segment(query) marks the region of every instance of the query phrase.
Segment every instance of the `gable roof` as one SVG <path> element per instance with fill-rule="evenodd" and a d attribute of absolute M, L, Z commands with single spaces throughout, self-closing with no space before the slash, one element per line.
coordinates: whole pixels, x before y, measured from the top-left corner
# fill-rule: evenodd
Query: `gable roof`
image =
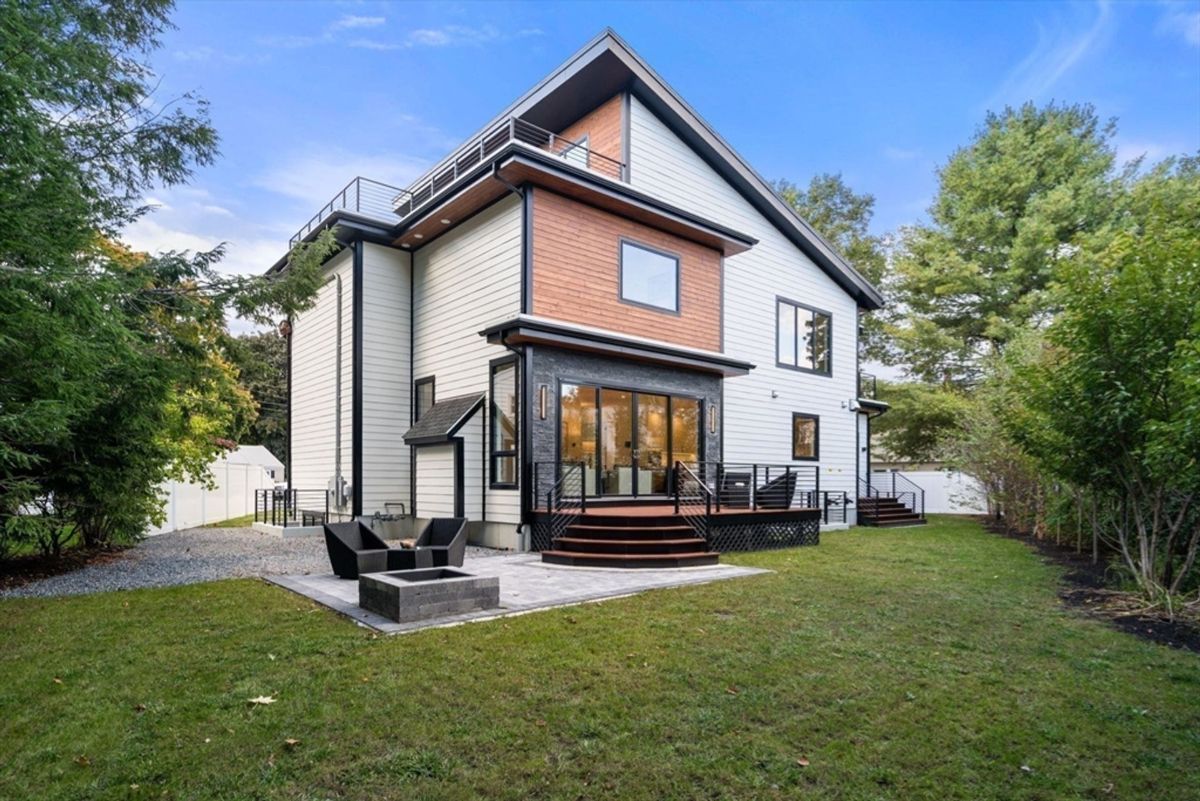
<path fill-rule="evenodd" d="M 482 392 L 449 398 L 437 402 L 424 412 L 420 420 L 411 427 L 402 437 L 407 445 L 424 445 L 446 443 L 450 440 L 482 404 L 485 396 Z"/>
<path fill-rule="evenodd" d="M 547 129 L 557 130 L 574 121 L 617 92 L 629 89 L 776 227 L 864 308 L 877 309 L 883 305 L 882 295 L 785 201 L 768 184 L 690 105 L 611 29 L 607 28 L 479 130 L 480 134 L 507 117 L 519 117 Z M 443 161 L 428 172 L 432 174 L 443 167 Z"/>

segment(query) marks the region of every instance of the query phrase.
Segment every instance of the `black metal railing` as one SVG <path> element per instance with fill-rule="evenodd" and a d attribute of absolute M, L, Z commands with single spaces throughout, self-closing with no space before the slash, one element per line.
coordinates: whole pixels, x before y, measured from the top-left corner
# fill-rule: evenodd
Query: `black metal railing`
<path fill-rule="evenodd" d="M 567 528 L 577 521 L 579 516 L 586 512 L 587 502 L 584 463 L 567 462 L 558 464 L 555 483 L 546 491 L 544 498 L 545 507 L 548 517 L 546 525 L 535 528 L 535 541 L 530 544 L 533 550 L 545 550 L 551 548 L 555 539 L 565 535 Z"/>
<path fill-rule="evenodd" d="M 878 396 L 877 377 L 870 373 L 863 371 L 859 371 L 858 376 L 858 385 L 857 398 L 877 400 Z"/>
<path fill-rule="evenodd" d="M 676 461 L 674 465 L 673 476 L 674 513 L 681 516 L 696 533 L 695 534 L 709 544 L 709 531 L 714 502 L 714 493 L 698 475 L 684 463 Z"/>
<path fill-rule="evenodd" d="M 860 498 L 874 500 L 893 499 L 907 507 L 924 519 L 925 501 L 925 490 L 897 471 L 871 473 L 868 479 L 858 478 L 858 493 Z"/>
<path fill-rule="evenodd" d="M 330 509 L 328 492 L 324 490 L 310 490 L 275 488 L 256 490 L 254 520 L 272 525 L 288 527 L 297 526 L 320 525 L 334 520 L 349 519 L 350 515 Z"/>
<path fill-rule="evenodd" d="M 820 478 L 818 466 L 811 465 L 714 462 L 697 462 L 686 464 L 713 493 L 716 512 L 725 508 L 774 509 L 820 509 Z"/>
<path fill-rule="evenodd" d="M 338 193 L 289 240 L 289 247 L 301 241 L 333 214 L 341 211 L 350 212 L 390 225 L 396 224 L 440 195 L 509 143 L 518 143 L 561 157 L 564 162 L 587 169 L 616 180 L 624 180 L 625 164 L 618 159 L 595 151 L 580 141 L 570 139 L 516 117 L 511 117 L 500 122 L 474 138 L 407 188 L 403 189 L 358 176 Z"/>
<path fill-rule="evenodd" d="M 362 177 L 355 177 L 303 226 L 289 241 L 289 248 L 301 241 L 328 218 L 337 212 L 349 212 L 393 226 L 397 221 L 397 208 L 408 194 L 407 190 Z"/>
<path fill-rule="evenodd" d="M 845 491 L 823 491 L 819 493 L 821 498 L 822 520 L 825 524 L 834 523 L 847 523 L 847 509 L 853 503 Z"/>

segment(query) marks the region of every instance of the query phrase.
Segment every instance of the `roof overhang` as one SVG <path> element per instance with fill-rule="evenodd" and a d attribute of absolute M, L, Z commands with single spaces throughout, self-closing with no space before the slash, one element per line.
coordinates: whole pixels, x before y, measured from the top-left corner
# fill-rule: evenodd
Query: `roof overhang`
<path fill-rule="evenodd" d="M 867 398 L 858 398 L 857 401 L 861 411 L 868 414 L 875 411 L 875 417 L 891 409 L 891 405 L 885 402 Z"/>
<path fill-rule="evenodd" d="M 492 326 L 480 332 L 489 343 L 515 346 L 528 344 L 541 345 L 591 353 L 623 359 L 730 377 L 746 375 L 755 365 L 715 352 L 690 348 L 634 336 L 527 315 L 521 315 Z"/>
<path fill-rule="evenodd" d="M 403 436 L 405 444 L 412 446 L 423 446 L 449 443 L 462 427 L 483 404 L 485 396 L 482 392 L 445 399 L 437 402 L 424 412 L 420 420 L 411 427 Z"/>

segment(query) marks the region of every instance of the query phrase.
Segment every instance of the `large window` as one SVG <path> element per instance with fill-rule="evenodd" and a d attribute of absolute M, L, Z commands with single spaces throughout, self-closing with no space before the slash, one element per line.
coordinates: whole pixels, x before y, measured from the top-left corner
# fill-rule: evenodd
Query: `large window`
<path fill-rule="evenodd" d="M 799 413 L 794 413 L 792 424 L 792 460 L 816 461 L 819 457 L 819 418 L 815 415 Z"/>
<path fill-rule="evenodd" d="M 424 415 L 435 403 L 435 379 L 433 376 L 421 379 L 415 382 L 415 393 L 414 422 L 419 421 Z"/>
<path fill-rule="evenodd" d="M 492 364 L 490 380 L 491 413 L 490 417 L 491 433 L 491 486 L 496 487 L 516 487 L 518 478 L 518 395 L 517 362 L 512 359 Z"/>
<path fill-rule="evenodd" d="M 679 256 L 623 240 L 620 245 L 620 296 L 622 301 L 677 313 L 679 309 Z"/>
<path fill-rule="evenodd" d="M 827 313 L 780 297 L 777 301 L 777 365 L 827 375 L 831 374 L 831 316 Z"/>

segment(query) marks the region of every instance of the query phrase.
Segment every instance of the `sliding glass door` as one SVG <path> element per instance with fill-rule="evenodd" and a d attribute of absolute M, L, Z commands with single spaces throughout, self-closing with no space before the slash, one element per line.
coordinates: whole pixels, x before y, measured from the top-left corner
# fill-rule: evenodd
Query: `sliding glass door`
<path fill-rule="evenodd" d="M 636 497 L 668 494 L 674 461 L 695 462 L 701 451 L 700 400 L 693 398 L 585 385 L 564 383 L 561 388 L 559 457 L 562 462 L 583 463 L 589 492 L 599 495 Z"/>

